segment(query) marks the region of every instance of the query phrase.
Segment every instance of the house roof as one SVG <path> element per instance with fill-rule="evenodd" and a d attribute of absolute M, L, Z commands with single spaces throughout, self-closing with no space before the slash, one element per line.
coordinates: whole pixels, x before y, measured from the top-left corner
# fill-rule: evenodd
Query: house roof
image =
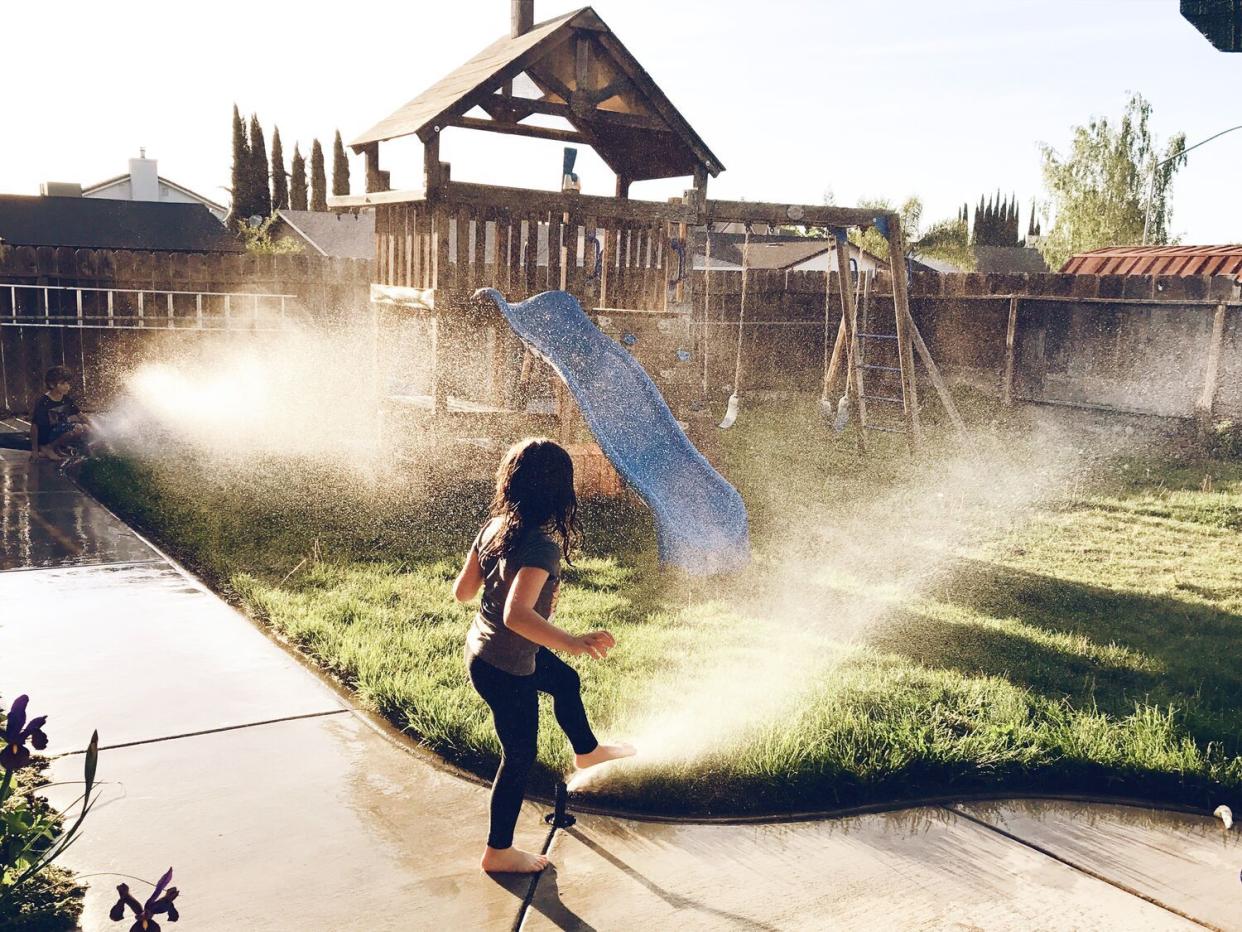
<path fill-rule="evenodd" d="M 966 270 L 951 262 L 932 256 L 923 255 L 916 252 L 912 255 L 913 265 L 912 271 L 931 272 L 942 274 L 952 274 L 961 273 Z"/>
<path fill-rule="evenodd" d="M 1072 256 L 1061 269 L 1062 273 L 1083 274 L 1163 275 L 1170 276 L 1222 275 L 1242 275 L 1242 245 L 1220 245 L 1216 246 L 1129 246 L 1108 247 Z"/>
<path fill-rule="evenodd" d="M 371 210 L 349 213 L 281 209 L 277 211 L 280 218 L 287 225 L 316 252 L 322 255 L 335 257 L 373 259 L 375 255 L 375 212 Z"/>
<path fill-rule="evenodd" d="M 239 252 L 244 248 L 203 204 L 132 201 L 71 197 L 0 195 L 0 239 L 8 245 L 197 252 Z"/>
<path fill-rule="evenodd" d="M 520 36 L 501 38 L 421 94 L 350 142 L 355 151 L 373 143 L 416 134 L 426 143 L 440 127 L 448 126 L 479 105 L 497 121 L 513 125 L 534 114 L 559 116 L 568 121 L 616 173 L 635 181 L 689 175 L 701 166 L 716 176 L 724 167 L 636 60 L 590 6 L 539 24 Z M 502 85 L 525 72 L 544 94 L 539 101 L 498 95 Z M 589 41 L 588 87 L 578 88 L 575 40 Z"/>
<path fill-rule="evenodd" d="M 177 183 L 162 176 L 157 176 L 157 182 L 199 201 L 210 208 L 225 212 L 229 211 L 227 207 Z M 82 195 L 87 197 L 98 192 L 130 179 L 131 174 L 128 172 L 82 188 Z"/>
<path fill-rule="evenodd" d="M 759 270 L 782 270 L 791 268 L 814 257 L 836 249 L 832 239 L 793 237 L 786 234 L 766 235 L 752 235 L 748 260 L 749 268 Z M 744 233 L 710 232 L 711 258 L 741 267 L 743 263 Z M 856 255 L 860 248 L 850 244 L 851 255 Z M 882 259 L 872 257 L 879 264 L 886 264 Z"/>
<path fill-rule="evenodd" d="M 976 264 L 975 271 L 982 273 L 1015 274 L 1035 274 L 1049 272 L 1048 267 L 1041 253 L 1034 248 L 1021 246 L 972 246 Z"/>

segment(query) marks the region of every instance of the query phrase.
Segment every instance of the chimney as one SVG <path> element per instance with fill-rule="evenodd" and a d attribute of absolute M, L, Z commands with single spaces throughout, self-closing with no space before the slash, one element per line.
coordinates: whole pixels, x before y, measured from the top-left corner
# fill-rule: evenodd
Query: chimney
<path fill-rule="evenodd" d="M 139 158 L 129 160 L 129 169 L 131 188 L 131 200 L 140 201 L 160 201 L 160 196 L 156 160 L 145 158 L 145 149 L 141 149 Z"/>
<path fill-rule="evenodd" d="M 534 24 L 534 0 L 511 0 L 511 37 L 516 38 L 530 31 Z"/>

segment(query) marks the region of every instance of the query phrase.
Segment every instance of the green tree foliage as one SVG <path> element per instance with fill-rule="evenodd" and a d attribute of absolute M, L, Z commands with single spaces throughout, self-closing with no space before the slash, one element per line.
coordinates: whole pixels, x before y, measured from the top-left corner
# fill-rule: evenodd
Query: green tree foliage
<path fill-rule="evenodd" d="M 344 149 L 340 131 L 336 130 L 334 140 L 332 192 L 334 196 L 348 195 L 350 191 L 349 163 Z"/>
<path fill-rule="evenodd" d="M 286 175 L 284 164 L 283 151 L 278 127 L 275 127 L 273 132 L 271 158 L 271 177 L 273 208 L 278 209 L 287 209 L 289 205 L 288 179 Z"/>
<path fill-rule="evenodd" d="M 308 210 L 308 197 L 305 159 L 300 153 L 298 145 L 296 142 L 292 162 L 290 200 L 290 207 L 294 210 Z"/>
<path fill-rule="evenodd" d="M 310 209 L 316 211 L 327 211 L 326 194 L 326 180 L 323 151 L 319 142 L 316 138 L 313 142 L 311 160 L 311 196 Z"/>
<path fill-rule="evenodd" d="M 303 252 L 302 244 L 292 239 L 279 239 L 272 236 L 273 229 L 279 218 L 273 213 L 261 223 L 253 227 L 246 225 L 239 231 L 247 252 L 254 254 L 297 254 Z"/>
<path fill-rule="evenodd" d="M 910 196 L 897 211 L 906 243 L 910 244 L 919 238 L 923 205 L 921 200 L 916 196 Z M 851 230 L 848 235 L 851 242 L 865 251 L 887 261 L 889 252 L 887 240 L 873 226 L 863 230 Z M 882 211 L 893 211 L 892 202 L 885 198 L 863 198 L 858 203 L 857 207 Z"/>
<path fill-rule="evenodd" d="M 266 146 L 261 126 L 256 115 L 252 115 L 250 120 L 251 180 L 253 187 L 253 195 L 252 214 L 265 218 L 272 213 L 272 201 L 268 177 L 269 169 Z"/>
<path fill-rule="evenodd" d="M 1136 244 L 1142 241 L 1145 213 L 1150 205 L 1151 224 L 1148 241 L 1157 244 L 1168 243 L 1172 210 L 1168 192 L 1177 170 L 1185 164 L 1185 134 L 1179 133 L 1171 137 L 1163 151 L 1157 149 L 1149 127 L 1151 104 L 1137 93 L 1129 99 L 1120 121 L 1115 124 L 1102 116 L 1074 129 L 1070 152 L 1065 157 L 1049 146 L 1043 146 L 1043 172 L 1054 224 L 1039 246 L 1050 268 L 1058 268 L 1074 254 L 1106 246 Z"/>
<path fill-rule="evenodd" d="M 985 201 L 981 198 L 971 229 L 971 242 L 977 246 L 1017 247 L 1021 245 L 1018 207 L 1016 196 L 1002 200 L 999 190 L 994 199 L 990 198 Z"/>
<path fill-rule="evenodd" d="M 977 265 L 970 239 L 969 227 L 966 219 L 959 212 L 959 215 L 936 222 L 923 232 L 917 241 L 912 244 L 912 250 L 918 256 L 940 259 L 964 271 L 973 271 Z"/>
<path fill-rule="evenodd" d="M 244 124 L 236 103 L 233 109 L 231 191 L 232 200 L 228 223 L 236 230 L 239 220 L 248 216 L 247 209 L 250 201 L 249 184 L 250 151 Z"/>

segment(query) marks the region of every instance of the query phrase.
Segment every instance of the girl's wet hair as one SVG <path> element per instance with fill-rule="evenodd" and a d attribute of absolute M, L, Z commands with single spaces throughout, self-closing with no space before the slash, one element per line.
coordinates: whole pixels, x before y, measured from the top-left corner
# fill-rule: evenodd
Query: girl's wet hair
<path fill-rule="evenodd" d="M 579 535 L 572 459 L 564 448 L 548 438 L 528 438 L 514 445 L 503 458 L 497 471 L 495 493 L 490 506 L 490 517 L 502 519 L 500 530 L 486 543 L 485 552 L 502 557 L 511 552 L 528 531 L 550 525 L 561 546 L 566 561 L 572 565 L 571 550 Z"/>

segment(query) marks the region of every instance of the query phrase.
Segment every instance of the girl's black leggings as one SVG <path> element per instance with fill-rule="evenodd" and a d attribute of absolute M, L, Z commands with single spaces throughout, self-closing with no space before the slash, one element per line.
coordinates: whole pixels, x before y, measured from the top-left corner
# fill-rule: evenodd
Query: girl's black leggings
<path fill-rule="evenodd" d="M 594 751 L 598 743 L 589 725 L 580 694 L 580 680 L 576 671 L 546 648 L 540 647 L 536 655 L 535 672 L 526 676 L 510 674 L 476 657 L 469 658 L 468 671 L 473 686 L 491 709 L 502 750 L 500 765 L 491 791 L 489 846 L 498 849 L 511 847 L 528 775 L 536 759 L 538 724 L 538 691 L 552 695 L 555 717 L 578 755 Z"/>

